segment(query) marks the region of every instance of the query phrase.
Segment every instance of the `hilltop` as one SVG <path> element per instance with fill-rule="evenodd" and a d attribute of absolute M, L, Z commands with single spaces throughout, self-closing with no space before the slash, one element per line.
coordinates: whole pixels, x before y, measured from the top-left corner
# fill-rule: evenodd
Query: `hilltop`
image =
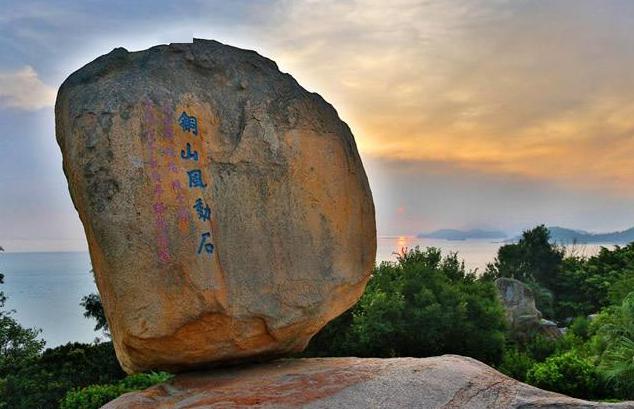
<path fill-rule="evenodd" d="M 565 244 L 578 243 L 582 244 L 601 243 L 625 244 L 634 241 L 634 227 L 621 231 L 605 233 L 593 233 L 581 230 L 575 230 L 556 226 L 548 227 L 551 235 L 551 241 Z"/>
<path fill-rule="evenodd" d="M 574 229 L 555 226 L 549 226 L 548 229 L 550 233 L 552 242 L 563 244 L 598 244 L 603 243 L 626 244 L 634 241 L 634 227 L 621 231 L 602 233 L 594 233 L 578 229 Z M 502 240 L 507 239 L 508 235 L 504 232 L 499 230 L 494 230 L 472 229 L 468 230 L 450 229 L 441 229 L 430 232 L 417 234 L 417 238 L 427 238 L 456 241 L 454 240 L 483 239 Z M 515 242 L 519 240 L 520 236 L 518 235 L 506 240 L 508 242 Z"/>

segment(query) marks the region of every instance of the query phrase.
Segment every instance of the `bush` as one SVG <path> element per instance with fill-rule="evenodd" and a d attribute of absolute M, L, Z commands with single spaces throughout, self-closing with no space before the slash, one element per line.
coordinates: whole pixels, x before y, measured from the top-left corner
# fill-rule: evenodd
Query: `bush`
<path fill-rule="evenodd" d="M 98 409 L 110 401 L 115 399 L 125 393 L 130 392 L 123 385 L 117 384 L 108 384 L 106 385 L 92 385 L 81 389 L 68 392 L 61 402 L 60 409 Z"/>
<path fill-rule="evenodd" d="M 43 348 L 46 343 L 42 340 L 38 339 L 41 330 L 23 328 L 12 316 L 14 311 L 3 309 L 6 301 L 6 296 L 0 290 L 0 383 L 4 384 L 3 378 L 14 371 L 20 366 L 36 358 Z M 4 283 L 4 275 L 0 273 L 0 284 Z"/>
<path fill-rule="evenodd" d="M 551 339 L 539 333 L 529 333 L 527 337 L 518 337 L 513 334 L 509 334 L 508 341 L 501 364 L 497 368 L 499 371 L 520 381 L 526 381 L 528 371 L 537 363 L 545 361 L 547 358 L 558 352 L 566 351 L 576 344 L 563 337 L 556 340 Z M 567 338 L 572 338 L 575 336 L 571 335 Z"/>
<path fill-rule="evenodd" d="M 502 363 L 496 368 L 501 372 L 511 377 L 520 381 L 525 382 L 528 371 L 535 365 L 536 361 L 527 353 L 514 348 L 508 348 L 504 353 Z"/>
<path fill-rule="evenodd" d="M 6 377 L 3 394 L 8 407 L 15 409 L 57 409 L 60 400 L 70 389 L 83 387 L 93 384 L 106 384 L 121 379 L 125 376 L 115 356 L 112 344 L 108 343 L 92 344 L 71 343 L 44 351 L 41 356 L 18 369 Z"/>
<path fill-rule="evenodd" d="M 489 280 L 480 280 L 465 271 L 464 264 L 459 261 L 455 253 L 442 258 L 440 250 L 433 248 L 422 250 L 416 248 L 401 254 L 396 263 L 383 263 L 376 268 L 360 301 L 352 310 L 331 323 L 314 338 L 305 354 L 309 356 L 346 355 L 381 357 L 403 356 L 422 357 L 450 353 L 466 355 L 493 364 L 501 361 L 504 347 L 506 324 L 495 286 Z"/>
<path fill-rule="evenodd" d="M 170 374 L 164 372 L 154 373 L 140 374 L 129 376 L 118 382 L 113 384 L 101 385 L 93 385 L 68 392 L 60 404 L 60 409 L 97 409 L 121 395 L 132 391 L 145 389 L 156 384 L 164 382 L 171 378 Z"/>
<path fill-rule="evenodd" d="M 46 343 L 42 340 L 38 339 L 40 332 L 39 330 L 23 328 L 10 314 L 10 312 L 0 311 L 0 379 L 17 370 L 20 366 L 37 358 Z"/>
<path fill-rule="evenodd" d="M 556 281 L 563 262 L 564 254 L 563 248 L 550 242 L 550 232 L 543 224 L 530 230 L 524 231 L 521 238 L 517 243 L 505 245 L 499 248 L 497 256 L 493 263 L 487 266 L 487 275 L 493 277 L 507 277 L 514 278 L 526 283 L 536 283 L 545 288 L 552 290 L 552 284 Z"/>
<path fill-rule="evenodd" d="M 607 382 L 614 390 L 615 396 L 627 399 L 634 399 L 634 293 L 630 293 L 623 301 L 621 305 L 613 307 L 602 314 L 597 337 L 601 347 L 599 368 Z"/>
<path fill-rule="evenodd" d="M 590 331 L 591 321 L 585 317 L 577 317 L 572 321 L 568 327 L 568 332 L 578 337 L 583 340 L 588 340 L 591 334 Z"/>
<path fill-rule="evenodd" d="M 534 334 L 526 343 L 522 345 L 522 349 L 531 357 L 538 362 L 542 362 L 552 355 L 557 351 L 558 341 L 548 338 L 543 335 L 539 334 Z"/>
<path fill-rule="evenodd" d="M 600 385 L 600 378 L 595 366 L 589 360 L 578 355 L 575 349 L 562 354 L 549 357 L 542 363 L 535 364 L 527 373 L 527 382 L 537 387 L 579 398 L 596 398 Z"/>

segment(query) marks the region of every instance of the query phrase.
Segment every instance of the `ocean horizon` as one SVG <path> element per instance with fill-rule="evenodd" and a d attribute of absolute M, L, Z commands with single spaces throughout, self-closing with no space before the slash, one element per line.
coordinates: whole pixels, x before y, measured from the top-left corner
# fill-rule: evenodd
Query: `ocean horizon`
<path fill-rule="evenodd" d="M 5 274 L 4 283 L 0 287 L 7 297 L 5 309 L 15 310 L 14 317 L 25 327 L 42 329 L 41 337 L 46 341 L 47 348 L 71 342 L 92 342 L 96 339 L 107 339 L 101 331 L 94 331 L 95 321 L 84 317 L 84 311 L 80 304 L 82 297 L 97 291 L 92 272 L 89 254 L 85 251 L 43 252 L 7 252 L 0 253 L 0 273 Z M 405 235 L 401 236 L 379 236 L 377 240 L 377 264 L 383 261 L 396 261 L 399 252 L 417 247 L 437 247 L 445 254 L 456 251 L 460 259 L 464 260 L 466 269 L 480 273 L 486 268 L 486 264 L 493 261 L 499 247 L 505 243 L 483 239 L 455 241 L 432 239 L 425 239 Z M 588 256 L 595 255 L 602 245 L 592 244 L 577 247 L 578 253 Z"/>

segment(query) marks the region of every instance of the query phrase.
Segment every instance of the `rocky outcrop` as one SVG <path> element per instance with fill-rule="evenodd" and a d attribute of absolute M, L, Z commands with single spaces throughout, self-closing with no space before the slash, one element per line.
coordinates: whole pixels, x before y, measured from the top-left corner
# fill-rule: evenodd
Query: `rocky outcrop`
<path fill-rule="evenodd" d="M 180 370 L 215 363 L 274 356 L 300 350 L 322 326 L 354 304 L 363 291 L 374 263 L 376 244 L 374 209 L 369 185 L 350 130 L 329 104 L 316 94 L 305 91 L 291 76 L 280 72 L 275 63 L 254 52 L 231 47 L 212 41 L 196 40 L 191 44 L 171 44 L 137 52 L 115 49 L 72 74 L 60 88 L 56 104 L 56 131 L 71 195 L 85 229 L 96 279 L 118 357 L 126 372 L 154 369 Z"/>
<path fill-rule="evenodd" d="M 548 408 L 634 408 L 634 402 L 615 404 L 588 402 L 541 390 L 509 378 L 476 360 L 458 356 L 447 355 L 431 358 L 362 359 L 356 358 L 338 358 L 283 360 L 260 365 L 179 375 L 167 383 L 143 391 L 126 394 L 104 406 L 104 409 L 233 408 L 251 407 L 270 408 L 362 408 L 489 409 L 520 408 L 525 409 Z"/>
<path fill-rule="evenodd" d="M 561 332 L 557 327 L 556 323 L 543 319 L 540 311 L 536 308 L 534 295 L 530 288 L 520 281 L 510 278 L 499 278 L 494 281 L 504 308 L 507 321 L 510 327 L 515 334 L 521 338 L 534 333 L 539 333 L 549 338 L 557 338 L 561 336 Z"/>

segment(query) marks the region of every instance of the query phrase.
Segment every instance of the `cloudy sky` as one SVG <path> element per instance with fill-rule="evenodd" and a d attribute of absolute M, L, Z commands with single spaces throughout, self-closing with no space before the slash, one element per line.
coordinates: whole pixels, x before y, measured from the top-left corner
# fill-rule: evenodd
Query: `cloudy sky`
<path fill-rule="evenodd" d="M 623 229 L 634 225 L 634 4 L 629 0 L 506 1 L 502 0 L 234 1 L 56 1 L 0 0 L 0 244 L 13 251 L 85 249 L 83 231 L 69 197 L 54 134 L 53 105 L 57 88 L 72 71 L 118 46 L 137 51 L 161 43 L 190 42 L 193 37 L 208 38 L 255 51 L 275 60 L 283 71 L 291 73 L 305 88 L 319 93 L 336 107 L 355 135 L 375 197 L 379 235 L 411 234 L 438 228 L 498 228 L 513 232 L 541 223 L 599 231 Z"/>

